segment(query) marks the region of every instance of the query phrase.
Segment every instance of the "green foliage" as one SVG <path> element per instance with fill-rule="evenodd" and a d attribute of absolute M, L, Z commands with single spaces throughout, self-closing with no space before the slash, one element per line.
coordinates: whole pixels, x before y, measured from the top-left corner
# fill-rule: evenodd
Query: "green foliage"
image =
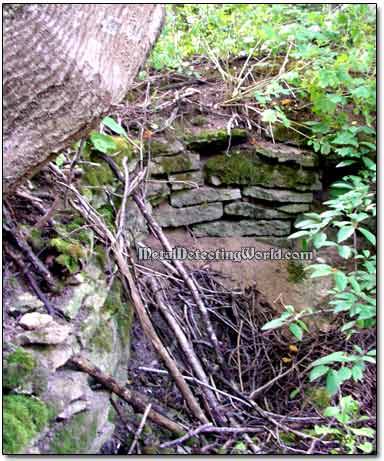
<path fill-rule="evenodd" d="M 55 258 L 56 262 L 65 267 L 71 274 L 79 271 L 80 268 L 79 263 L 81 259 L 85 257 L 85 250 L 79 243 L 72 240 L 65 240 L 61 238 L 57 237 L 50 240 L 50 246 L 56 249 L 60 254 Z"/>
<path fill-rule="evenodd" d="M 364 416 L 360 416 L 360 410 L 358 401 L 349 396 L 340 397 L 338 405 L 333 406 L 329 406 L 324 410 L 323 415 L 338 423 L 338 428 L 331 425 L 316 425 L 314 429 L 314 434 L 323 438 L 337 442 L 340 448 L 333 451 L 332 454 L 343 453 L 354 454 L 369 453 L 373 453 L 373 445 L 370 440 L 375 437 L 375 430 L 369 427 L 355 427 L 356 422 L 360 422 L 366 419 Z"/>
<path fill-rule="evenodd" d="M 26 351 L 22 348 L 18 348 L 13 352 L 8 355 L 4 360 L 3 379 L 3 387 L 8 390 L 14 389 L 22 385 L 27 382 L 32 373 L 36 366 L 36 361 L 33 356 L 33 355 Z"/>
<path fill-rule="evenodd" d="M 8 395 L 3 398 L 4 413 L 3 428 L 3 433 L 4 437 L 3 442 L 4 453 L 9 454 L 21 453 L 26 444 L 40 431 L 46 426 L 48 422 L 53 416 L 53 412 L 42 402 L 31 397 L 20 395 Z"/>

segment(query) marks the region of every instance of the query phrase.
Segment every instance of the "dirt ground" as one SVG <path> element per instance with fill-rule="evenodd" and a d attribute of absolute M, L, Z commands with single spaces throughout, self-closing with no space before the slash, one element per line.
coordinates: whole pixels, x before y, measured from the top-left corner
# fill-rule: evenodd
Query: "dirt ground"
<path fill-rule="evenodd" d="M 232 261 L 214 260 L 216 261 L 188 261 L 190 267 L 210 268 L 223 274 L 227 277 L 225 284 L 230 288 L 237 288 L 244 289 L 255 284 L 260 291 L 265 295 L 266 299 L 280 311 L 284 304 L 290 304 L 299 310 L 308 307 L 314 307 L 320 304 L 325 299 L 327 291 L 332 284 L 328 278 L 311 279 L 307 278 L 297 282 L 290 281 L 289 265 L 287 260 L 256 260 L 236 262 Z M 271 248 L 279 249 L 271 245 L 260 241 L 253 237 L 231 237 L 221 238 L 211 237 L 195 238 L 183 230 L 175 230 L 165 232 L 172 246 L 208 250 L 222 249 L 235 251 L 247 247 L 253 247 L 258 251 L 267 251 Z M 161 249 L 161 244 L 152 236 L 148 236 L 143 243 L 152 249 Z M 161 270 L 162 266 L 160 262 L 152 262 L 151 267 Z M 308 265 L 312 261 L 302 261 L 303 265 Z"/>

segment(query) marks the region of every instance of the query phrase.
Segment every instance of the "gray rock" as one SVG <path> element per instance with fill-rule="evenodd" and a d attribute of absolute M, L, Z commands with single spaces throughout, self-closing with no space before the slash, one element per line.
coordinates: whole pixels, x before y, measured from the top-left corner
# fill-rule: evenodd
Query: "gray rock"
<path fill-rule="evenodd" d="M 166 157 L 153 157 L 150 169 L 151 173 L 155 175 L 160 174 L 167 174 L 198 170 L 200 169 L 200 155 L 187 152 L 184 153 Z"/>
<path fill-rule="evenodd" d="M 115 429 L 115 425 L 108 421 L 106 421 L 104 425 L 100 427 L 97 431 L 96 436 L 93 441 L 92 445 L 90 448 L 89 453 L 92 454 L 99 453 L 101 448 L 106 442 L 112 438 Z"/>
<path fill-rule="evenodd" d="M 131 200 L 127 202 L 126 211 L 126 229 L 129 234 L 131 238 L 138 240 L 144 237 L 148 233 L 147 224 L 145 219 L 139 209 L 137 205 Z M 151 212 L 151 206 L 149 202 L 147 205 Z"/>
<path fill-rule="evenodd" d="M 74 415 L 78 413 L 87 409 L 87 402 L 83 400 L 76 400 L 74 401 L 69 403 L 66 407 L 61 413 L 57 415 L 57 420 L 67 420 L 71 418 Z"/>
<path fill-rule="evenodd" d="M 41 365 L 46 368 L 53 372 L 58 368 L 64 365 L 74 353 L 73 347 L 70 344 L 64 343 L 63 344 L 40 347 L 33 347 L 26 349 L 33 353 L 33 355 L 37 357 Z"/>
<path fill-rule="evenodd" d="M 295 249 L 295 245 L 293 241 L 288 239 L 285 237 L 276 237 L 270 236 L 268 237 L 257 237 L 256 236 L 255 241 L 264 243 L 269 244 L 273 246 L 289 249 Z"/>
<path fill-rule="evenodd" d="M 161 182 L 157 181 L 155 182 L 149 181 L 146 185 L 146 197 L 151 198 L 159 196 L 164 196 L 169 195 L 170 191 L 170 190 L 166 182 L 161 181 Z"/>
<path fill-rule="evenodd" d="M 171 189 L 174 191 L 186 189 L 192 189 L 196 187 L 204 184 L 204 179 L 202 171 L 194 171 L 196 172 L 179 173 L 174 175 L 170 175 L 168 179 L 171 184 Z"/>
<path fill-rule="evenodd" d="M 212 203 L 208 204 L 200 205 L 176 209 L 169 205 L 162 205 L 156 209 L 154 217 L 162 227 L 177 227 L 207 221 L 209 221 L 221 218 L 223 214 L 223 207 L 222 203 Z"/>
<path fill-rule="evenodd" d="M 171 205 L 178 208 L 186 206 L 210 202 L 227 201 L 239 199 L 241 198 L 241 194 L 240 189 L 218 189 L 206 187 L 200 187 L 202 188 L 195 189 L 188 191 L 184 191 L 175 193 L 171 195 Z"/>
<path fill-rule="evenodd" d="M 93 282 L 87 280 L 79 285 L 75 286 L 72 290 L 68 290 L 61 301 L 61 308 L 64 313 L 72 319 L 75 318 L 84 301 L 90 294 L 94 292 L 95 287 Z"/>
<path fill-rule="evenodd" d="M 222 184 L 220 180 L 217 176 L 211 176 L 210 179 L 211 184 L 214 186 L 220 186 Z"/>
<path fill-rule="evenodd" d="M 238 201 L 225 205 L 224 209 L 224 213 L 231 216 L 238 216 L 256 219 L 290 219 L 290 216 L 283 212 L 268 208 L 264 208 L 251 203 L 247 202 Z"/>
<path fill-rule="evenodd" d="M 26 292 L 21 294 L 17 297 L 15 301 L 8 306 L 8 311 L 12 314 L 18 314 L 25 313 L 38 310 L 44 307 L 44 303 L 35 296 L 30 293 Z"/>
<path fill-rule="evenodd" d="M 245 187 L 243 190 L 243 195 L 257 199 L 269 201 L 296 203 L 311 203 L 313 200 L 313 193 L 309 192 L 296 192 L 291 190 L 275 189 L 269 189 L 257 186 L 253 186 L 249 187 Z"/>
<path fill-rule="evenodd" d="M 211 236 L 221 237 L 238 236 L 284 236 L 289 235 L 291 227 L 291 223 L 288 221 L 272 220 L 261 220 L 253 221 L 255 220 L 230 221 L 226 221 L 216 221 L 212 223 L 206 223 L 193 226 L 193 230 L 196 237 Z"/>
<path fill-rule="evenodd" d="M 275 159 L 280 163 L 290 162 L 294 162 L 302 166 L 307 167 L 313 167 L 318 164 L 318 160 L 314 153 L 310 151 L 305 150 L 283 144 L 275 144 L 263 141 L 256 141 L 253 145 L 257 153 L 262 156 L 270 158 Z"/>
<path fill-rule="evenodd" d="M 17 336 L 17 340 L 19 344 L 39 344 L 54 345 L 63 343 L 67 338 L 71 331 L 71 327 L 67 325 L 62 325 L 54 321 L 42 328 L 22 333 Z"/>
<path fill-rule="evenodd" d="M 159 156 L 159 155 L 166 156 L 174 155 L 183 152 L 184 146 L 180 141 L 176 139 L 172 140 L 168 140 L 164 138 L 154 138 L 150 143 L 150 149 L 152 157 Z"/>
<path fill-rule="evenodd" d="M 85 401 L 87 400 L 87 396 L 90 391 L 88 384 L 88 378 L 86 374 L 78 371 L 62 370 L 63 371 L 58 371 L 50 376 L 48 383 L 47 389 L 43 395 L 42 398 L 45 402 L 50 403 L 55 409 L 58 414 L 64 412 L 68 405 L 72 402 L 80 400 Z"/>
<path fill-rule="evenodd" d="M 36 312 L 32 312 L 23 315 L 19 321 L 19 325 L 23 328 L 27 330 L 37 330 L 45 327 L 53 322 L 53 317 L 47 314 L 43 314 Z"/>
<path fill-rule="evenodd" d="M 310 210 L 310 205 L 308 204 L 299 204 L 293 203 L 295 204 L 291 204 L 278 207 L 277 209 L 283 212 L 290 214 L 297 214 L 306 212 Z"/>

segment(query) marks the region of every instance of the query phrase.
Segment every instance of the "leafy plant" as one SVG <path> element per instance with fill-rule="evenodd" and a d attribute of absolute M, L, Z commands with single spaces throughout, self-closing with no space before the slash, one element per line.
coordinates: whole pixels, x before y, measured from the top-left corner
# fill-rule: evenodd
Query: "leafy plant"
<path fill-rule="evenodd" d="M 349 454 L 354 454 L 363 453 L 368 454 L 373 452 L 374 448 L 371 441 L 375 436 L 375 430 L 369 427 L 356 427 L 356 423 L 360 423 L 366 420 L 366 416 L 360 416 L 360 412 L 359 403 L 349 395 L 340 398 L 338 405 L 328 407 L 324 410 L 323 415 L 338 423 L 338 428 L 331 425 L 316 425 L 314 428 L 314 434 L 321 437 L 337 441 L 341 448 Z M 336 449 L 330 453 L 339 453 Z"/>

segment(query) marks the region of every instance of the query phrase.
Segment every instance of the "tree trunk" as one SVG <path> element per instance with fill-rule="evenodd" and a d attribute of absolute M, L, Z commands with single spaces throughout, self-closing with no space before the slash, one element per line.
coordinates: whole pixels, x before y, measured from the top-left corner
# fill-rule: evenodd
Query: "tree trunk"
<path fill-rule="evenodd" d="M 10 193 L 21 179 L 34 173 L 53 154 L 58 152 L 88 132 L 110 108 L 124 97 L 157 38 L 164 18 L 164 6 L 156 4 L 10 4 L 4 5 L 3 16 L 4 69 L 3 84 L 4 105 L 3 110 L 3 192 Z"/>

